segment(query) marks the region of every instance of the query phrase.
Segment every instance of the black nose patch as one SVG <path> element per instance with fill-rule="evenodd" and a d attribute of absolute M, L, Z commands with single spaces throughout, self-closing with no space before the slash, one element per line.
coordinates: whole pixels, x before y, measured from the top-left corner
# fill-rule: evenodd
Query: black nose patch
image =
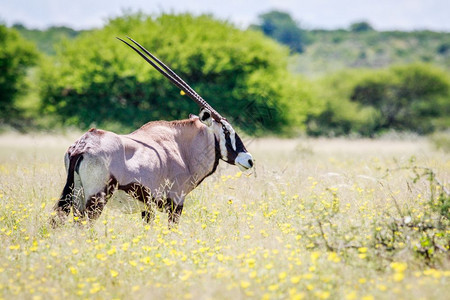
<path fill-rule="evenodd" d="M 253 160 L 249 159 L 248 162 L 251 168 L 252 166 L 253 168 Z"/>

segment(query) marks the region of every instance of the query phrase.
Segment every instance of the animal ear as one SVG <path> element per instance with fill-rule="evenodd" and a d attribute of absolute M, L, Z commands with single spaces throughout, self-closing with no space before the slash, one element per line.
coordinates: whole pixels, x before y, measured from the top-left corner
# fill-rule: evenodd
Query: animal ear
<path fill-rule="evenodd" d="M 199 117 L 193 114 L 189 114 L 189 119 L 193 119 Z"/>
<path fill-rule="evenodd" d="M 211 126 L 213 122 L 212 121 L 211 112 L 207 109 L 203 107 L 204 108 L 201 108 L 199 115 L 199 120 L 207 126 Z"/>

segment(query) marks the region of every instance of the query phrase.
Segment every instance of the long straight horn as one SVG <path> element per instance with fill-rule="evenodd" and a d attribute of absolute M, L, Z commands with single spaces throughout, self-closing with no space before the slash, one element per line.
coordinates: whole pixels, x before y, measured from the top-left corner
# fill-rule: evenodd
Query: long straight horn
<path fill-rule="evenodd" d="M 127 45 L 135 51 L 151 65 L 163 75 L 167 78 L 175 85 L 184 92 L 201 107 L 204 107 L 211 111 L 211 115 L 216 121 L 221 122 L 224 118 L 216 111 L 193 89 L 184 81 L 173 71 L 155 56 L 138 43 L 129 37 L 126 37 L 130 40 L 146 53 L 145 54 L 140 51 L 132 45 L 126 41 L 118 37 L 116 38 L 121 41 Z M 144 55 L 147 54 L 148 56 Z"/>

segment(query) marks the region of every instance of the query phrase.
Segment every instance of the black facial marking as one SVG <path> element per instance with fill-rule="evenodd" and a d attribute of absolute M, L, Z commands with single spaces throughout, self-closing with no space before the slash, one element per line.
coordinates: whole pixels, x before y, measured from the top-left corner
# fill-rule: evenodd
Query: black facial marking
<path fill-rule="evenodd" d="M 236 134 L 235 134 L 236 150 L 238 153 L 243 152 L 248 152 L 239 136 Z"/>
<path fill-rule="evenodd" d="M 205 111 L 204 111 L 201 117 L 201 121 L 203 121 L 207 120 L 211 116 L 209 112 Z"/>
<path fill-rule="evenodd" d="M 224 125 L 222 125 L 222 129 L 224 133 L 224 134 L 229 136 L 230 134 L 230 133 L 226 126 Z"/>
<path fill-rule="evenodd" d="M 232 144 L 230 136 L 230 132 L 227 130 L 223 132 L 225 133 L 225 143 L 227 150 L 227 162 L 231 164 L 234 164 L 238 153 L 234 150 Z"/>

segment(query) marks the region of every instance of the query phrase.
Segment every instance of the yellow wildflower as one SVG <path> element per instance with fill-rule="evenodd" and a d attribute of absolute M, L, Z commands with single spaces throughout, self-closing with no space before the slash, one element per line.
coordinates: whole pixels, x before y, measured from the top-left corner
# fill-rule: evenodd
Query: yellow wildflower
<path fill-rule="evenodd" d="M 118 272 L 114 270 L 110 270 L 111 277 L 115 278 L 116 277 L 117 277 L 119 273 Z"/>
<path fill-rule="evenodd" d="M 407 269 L 407 265 L 406 263 L 398 262 L 392 262 L 390 265 L 391 268 L 396 272 L 403 272 Z"/>
<path fill-rule="evenodd" d="M 249 287 L 250 286 L 250 282 L 244 280 L 240 282 L 240 284 L 241 288 L 245 289 Z"/>

